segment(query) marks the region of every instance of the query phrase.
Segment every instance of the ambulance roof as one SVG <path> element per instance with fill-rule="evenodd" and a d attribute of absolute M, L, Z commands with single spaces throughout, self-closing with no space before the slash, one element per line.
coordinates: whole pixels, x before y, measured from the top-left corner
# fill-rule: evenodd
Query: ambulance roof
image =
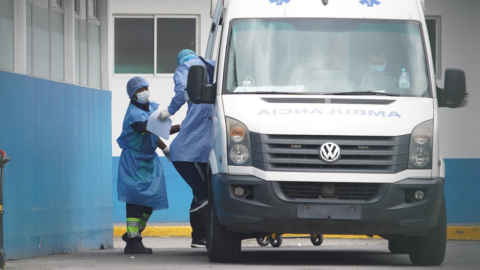
<path fill-rule="evenodd" d="M 410 20 L 422 21 L 423 13 L 423 8 L 420 0 L 328 0 L 328 4 L 324 5 L 322 0 L 228 0 L 227 21 L 237 18 L 279 18 L 283 17 L 302 18 L 345 18 L 368 19 Z"/>

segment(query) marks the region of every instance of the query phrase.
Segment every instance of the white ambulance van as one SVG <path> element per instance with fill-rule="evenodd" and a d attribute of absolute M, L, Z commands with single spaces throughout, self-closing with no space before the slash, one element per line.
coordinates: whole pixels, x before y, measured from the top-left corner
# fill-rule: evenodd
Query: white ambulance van
<path fill-rule="evenodd" d="M 203 65 L 190 68 L 186 92 L 192 102 L 198 104 L 214 104 L 214 113 L 210 118 L 213 123 L 215 136 L 209 162 L 208 182 L 210 194 L 208 210 L 208 256 L 214 262 L 234 262 L 240 257 L 242 239 L 263 237 L 272 233 L 378 235 L 388 240 L 391 252 L 408 254 L 414 265 L 440 265 L 445 257 L 447 219 L 444 194 L 445 168 L 440 151 L 438 111 L 439 107 L 456 108 L 465 106 L 467 99 L 465 76 L 462 70 L 450 69 L 445 70 L 445 85 L 443 89 L 436 86 L 434 67 L 421 0 L 216 0 L 212 2 L 213 19 L 206 57 L 217 61 L 215 73 L 209 75 Z M 215 83 L 207 85 L 207 75 Z"/>

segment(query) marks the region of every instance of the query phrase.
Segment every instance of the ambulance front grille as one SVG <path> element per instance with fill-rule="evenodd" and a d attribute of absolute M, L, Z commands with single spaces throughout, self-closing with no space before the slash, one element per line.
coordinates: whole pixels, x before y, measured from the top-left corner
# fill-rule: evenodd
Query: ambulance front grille
<path fill-rule="evenodd" d="M 303 135 L 266 135 L 252 132 L 250 135 L 252 147 L 252 163 L 254 167 L 266 171 L 303 172 L 328 172 L 351 173 L 380 173 L 391 174 L 400 172 L 406 170 L 408 166 L 408 155 L 410 135 L 391 137 L 363 136 L 325 136 Z M 336 162 L 330 163 L 323 161 L 320 157 L 320 147 L 326 142 L 332 142 L 337 144 L 341 150 L 340 157 Z"/>

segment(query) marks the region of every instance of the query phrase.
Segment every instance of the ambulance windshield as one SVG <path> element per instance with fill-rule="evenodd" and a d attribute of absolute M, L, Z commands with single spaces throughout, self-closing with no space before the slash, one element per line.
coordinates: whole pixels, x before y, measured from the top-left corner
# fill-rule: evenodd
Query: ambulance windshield
<path fill-rule="evenodd" d="M 339 94 L 377 93 L 391 95 L 422 97 L 431 97 L 424 46 L 419 22 L 400 21 L 345 19 L 313 19 L 284 18 L 280 19 L 243 19 L 233 20 L 231 30 L 226 62 L 226 79 L 224 94 L 256 93 Z"/>

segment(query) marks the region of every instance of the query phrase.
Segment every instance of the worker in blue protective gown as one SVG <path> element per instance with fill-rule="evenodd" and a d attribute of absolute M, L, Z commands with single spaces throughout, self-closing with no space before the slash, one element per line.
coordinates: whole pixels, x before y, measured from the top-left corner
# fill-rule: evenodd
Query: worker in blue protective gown
<path fill-rule="evenodd" d="M 175 94 L 167 110 L 162 111 L 158 118 L 161 121 L 168 117 L 175 114 L 185 103 L 188 103 L 188 109 L 186 117 L 182 123 L 181 130 L 170 146 L 171 150 L 170 157 L 175 168 L 182 177 L 192 189 L 194 197 L 191 206 L 190 213 L 190 221 L 192 228 L 192 247 L 206 246 L 206 231 L 202 219 L 201 214 L 197 212 L 208 204 L 208 191 L 206 179 L 207 175 L 207 165 L 209 156 L 213 143 L 213 124 L 214 106 L 210 104 L 194 104 L 188 100 L 188 93 L 185 91 L 187 82 L 189 68 L 194 65 L 202 65 L 206 66 L 208 73 L 208 82 L 212 82 L 215 65 L 215 62 L 211 60 L 206 60 L 198 56 L 192 50 L 184 50 L 179 53 L 177 59 L 178 67 L 174 75 L 175 89 Z"/>
<path fill-rule="evenodd" d="M 165 155 L 169 157 L 169 149 L 158 136 L 150 133 L 146 130 L 149 115 L 158 109 L 158 104 L 150 102 L 149 97 L 148 83 L 143 77 L 133 77 L 127 84 L 127 91 L 130 101 L 124 120 L 122 133 L 117 141 L 122 151 L 119 164 L 117 189 L 118 193 L 118 200 L 126 203 L 127 225 L 127 233 L 123 235 L 122 239 L 127 242 L 124 252 L 128 254 L 151 254 L 152 250 L 143 245 L 141 235 L 152 212 L 158 210 L 168 209 L 167 193 L 162 163 L 156 152 L 157 147 L 162 149 Z M 171 134 L 178 132 L 180 126 L 172 126 Z"/>

